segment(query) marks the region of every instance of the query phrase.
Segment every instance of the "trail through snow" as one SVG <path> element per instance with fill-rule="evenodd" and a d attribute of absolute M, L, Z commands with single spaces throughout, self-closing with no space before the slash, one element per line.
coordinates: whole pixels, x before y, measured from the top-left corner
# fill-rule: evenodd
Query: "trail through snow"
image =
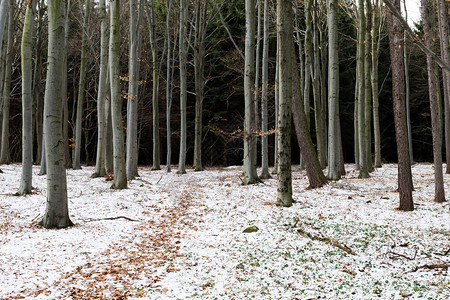
<path fill-rule="evenodd" d="M 171 299 L 199 298 L 206 299 L 316 299 L 366 299 L 378 297 L 385 299 L 421 298 L 450 299 L 448 266 L 450 262 L 450 202 L 440 204 L 433 202 L 433 166 L 429 164 L 413 165 L 415 212 L 398 212 L 398 194 L 396 190 L 396 165 L 386 165 L 372 173 L 370 179 L 358 179 L 353 165 L 347 165 L 348 174 L 343 179 L 316 190 L 307 190 L 308 181 L 304 172 L 294 167 L 293 176 L 295 205 L 290 208 L 275 207 L 276 179 L 272 178 L 259 185 L 241 186 L 241 167 L 218 168 L 181 175 L 139 168 L 140 177 L 130 182 L 128 190 L 110 190 L 111 183 L 102 178 L 91 179 L 92 167 L 68 171 L 69 210 L 74 227 L 61 230 L 46 230 L 35 225 L 45 210 L 46 185 L 44 176 L 37 176 L 38 168 L 34 168 L 33 196 L 13 197 L 19 186 L 21 165 L 2 166 L 0 192 L 0 299 L 24 298 L 51 299 L 120 299 L 124 298 Z M 357 254 L 352 255 L 337 247 L 335 243 L 347 247 Z M 259 229 L 252 233 L 242 233 L 250 225 Z M 450 187 L 450 175 L 445 175 L 447 195 Z M 312 240 L 312 235 L 323 240 Z"/>

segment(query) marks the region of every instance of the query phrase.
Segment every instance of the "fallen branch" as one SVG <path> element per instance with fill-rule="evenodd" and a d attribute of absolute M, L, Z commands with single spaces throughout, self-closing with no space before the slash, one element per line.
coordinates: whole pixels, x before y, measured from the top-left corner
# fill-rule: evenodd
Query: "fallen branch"
<path fill-rule="evenodd" d="M 415 260 L 417 252 L 417 249 L 416 251 L 416 255 L 415 253 L 414 258 L 412 258 L 402 254 L 390 251 L 386 254 L 390 254 L 396 256 L 405 258 L 409 260 Z"/>
<path fill-rule="evenodd" d="M 140 222 L 140 220 L 131 219 L 131 218 L 124 216 L 118 216 L 116 217 L 111 217 L 95 219 L 88 219 L 84 221 L 86 222 L 90 222 L 106 220 L 111 220 L 124 219 L 130 221 L 136 222 Z"/>
<path fill-rule="evenodd" d="M 309 233 L 300 228 L 301 229 L 297 229 L 297 232 L 313 240 L 315 240 L 327 243 L 331 245 L 339 248 L 349 254 L 355 255 L 357 254 L 348 247 L 347 246 L 340 243 L 334 239 L 327 237 L 316 236 Z"/>
<path fill-rule="evenodd" d="M 448 250 L 443 253 L 441 253 L 435 252 L 436 255 L 447 256 L 450 252 L 450 247 Z"/>
<path fill-rule="evenodd" d="M 419 266 L 413 269 L 411 272 L 415 272 L 419 270 L 420 269 L 431 269 L 429 270 L 438 269 L 442 269 L 446 271 L 447 271 L 450 265 L 450 264 L 433 264 L 429 265 L 427 264 L 425 265 Z"/>

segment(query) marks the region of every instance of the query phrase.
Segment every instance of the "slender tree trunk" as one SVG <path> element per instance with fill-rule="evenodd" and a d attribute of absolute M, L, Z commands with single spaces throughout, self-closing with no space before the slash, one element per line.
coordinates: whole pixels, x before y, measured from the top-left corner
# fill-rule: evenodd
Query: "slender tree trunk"
<path fill-rule="evenodd" d="M 328 29 L 328 34 L 329 54 L 328 59 L 329 63 L 328 72 L 328 97 L 329 107 L 328 116 L 329 123 L 328 136 L 329 158 L 328 179 L 335 180 L 339 180 L 341 177 L 340 158 L 341 160 L 340 149 L 340 145 L 339 106 L 339 68 L 338 45 L 338 34 L 336 17 L 337 5 L 337 0 L 328 0 L 327 3 Z"/>
<path fill-rule="evenodd" d="M 68 84 L 68 80 L 67 76 L 68 72 L 67 57 L 67 49 L 69 34 L 70 24 L 70 20 L 71 0 L 67 0 L 67 7 L 65 17 L 65 32 L 64 55 L 64 74 L 63 72 L 64 78 L 64 89 L 63 93 L 65 98 L 64 97 L 63 110 L 63 137 L 64 149 L 65 165 L 66 169 L 71 168 L 72 164 L 70 156 L 69 138 L 69 118 L 68 95 L 67 90 Z"/>
<path fill-rule="evenodd" d="M 13 55 L 14 33 L 14 11 L 15 13 L 14 4 L 14 0 L 10 0 L 10 4 L 8 20 L 7 52 L 6 54 L 5 71 L 3 89 L 3 98 L 2 113 L 3 117 L 2 122 L 2 130 L 0 159 L 0 163 L 9 163 L 11 162 L 9 145 L 10 147 L 9 138 L 10 100 L 11 88 L 12 65 Z"/>
<path fill-rule="evenodd" d="M 443 182 L 442 159 L 442 142 L 440 128 L 439 108 L 437 96 L 437 92 L 435 72 L 435 61 L 431 55 L 427 55 L 428 86 L 429 93 L 432 127 L 433 149 L 434 164 L 435 186 L 435 196 L 434 200 L 437 202 L 445 202 L 445 195 Z M 428 0 L 421 0 L 421 11 L 424 33 L 424 41 L 426 46 L 431 49 L 433 48 L 433 42 L 434 38 L 430 22 L 430 16 L 429 12 L 430 6 Z"/>
<path fill-rule="evenodd" d="M 360 67 L 360 62 L 357 58 L 356 65 L 356 72 L 355 91 L 354 112 L 354 148 L 355 166 L 355 170 L 359 170 L 360 167 L 359 162 L 360 164 L 359 150 L 360 146 L 359 141 L 359 123 L 358 119 L 359 103 L 359 78 L 361 71 L 360 72 L 361 65 Z M 356 57 L 359 58 L 360 56 L 359 52 L 360 48 L 360 47 L 357 46 L 357 50 Z"/>
<path fill-rule="evenodd" d="M 244 87 L 245 103 L 244 137 L 244 180 L 245 184 L 253 184 L 259 182 L 259 179 L 257 173 L 255 152 L 256 148 L 256 128 L 255 124 L 254 91 L 255 61 L 255 23 L 256 19 L 255 0 L 245 0 L 246 24 L 245 53 Z M 278 153 L 278 159 L 280 156 Z"/>
<path fill-rule="evenodd" d="M 84 99 L 85 95 L 86 79 L 87 71 L 88 49 L 88 25 L 90 10 L 90 0 L 86 0 L 85 7 L 85 13 L 83 25 L 81 56 L 80 70 L 80 74 L 78 90 L 77 108 L 75 128 L 75 138 L 74 140 L 75 144 L 73 158 L 73 169 L 76 170 L 81 169 L 81 164 L 80 160 L 81 152 L 81 137 L 82 133 L 83 111 Z"/>
<path fill-rule="evenodd" d="M 263 133 L 261 141 L 262 167 L 260 178 L 265 179 L 270 178 L 268 163 L 268 104 L 267 106 L 268 98 L 268 87 L 269 83 L 268 78 L 268 71 L 269 49 L 269 23 L 268 0 L 264 0 L 263 35 L 263 46 L 262 69 L 262 77 L 261 112 L 261 128 Z"/>
<path fill-rule="evenodd" d="M 186 172 L 185 164 L 186 158 L 186 142 L 187 134 L 186 130 L 187 124 L 186 116 L 187 94 L 187 76 L 186 71 L 187 49 L 187 35 L 186 31 L 187 23 L 187 7 L 188 5 L 187 0 L 181 0 L 180 15 L 179 47 L 180 80 L 180 103 L 181 125 L 180 147 L 179 160 L 179 165 L 178 169 L 177 174 L 185 174 Z"/>
<path fill-rule="evenodd" d="M 97 120 L 98 132 L 97 141 L 96 164 L 95 171 L 92 177 L 101 177 L 105 175 L 105 157 L 106 135 L 106 117 L 105 112 L 107 83 L 108 63 L 108 23 L 105 0 L 100 0 L 99 3 L 100 29 L 101 33 L 100 50 L 100 69 L 97 99 Z"/>
<path fill-rule="evenodd" d="M 377 0 L 374 7 L 372 11 L 372 24 L 371 28 L 372 32 L 371 47 L 371 56 L 372 60 L 371 67 L 371 81 L 372 91 L 373 113 L 374 139 L 374 167 L 381 167 L 381 138 L 379 116 L 379 99 L 378 95 L 379 91 L 378 74 L 378 63 L 380 39 L 381 39 L 380 34 L 381 26 L 382 28 L 380 5 Z"/>
<path fill-rule="evenodd" d="M 35 1 L 27 3 L 22 36 L 21 53 L 22 81 L 22 176 L 18 194 L 21 195 L 31 194 L 32 184 L 33 147 L 33 135 L 32 124 L 33 120 L 32 115 L 32 105 L 33 101 L 32 96 L 32 63 L 33 27 L 34 19 L 33 10 L 36 3 Z"/>
<path fill-rule="evenodd" d="M 292 185 L 291 162 L 291 137 L 292 99 L 292 88 L 293 84 L 292 71 L 292 53 L 293 49 L 292 30 L 292 5 L 291 1 L 281 0 L 277 0 L 277 26 L 278 36 L 280 40 L 279 45 L 280 48 L 278 52 L 280 56 L 280 78 L 279 111 L 278 128 L 279 132 L 278 137 L 278 149 L 277 194 L 277 205 L 288 207 L 292 205 Z"/>
<path fill-rule="evenodd" d="M 277 35 L 277 45 L 275 75 L 274 94 L 275 92 L 275 128 L 274 149 L 274 167 L 272 171 L 272 175 L 277 173 L 278 165 L 278 161 L 277 163 L 278 157 L 278 122 L 279 100 L 279 54 L 278 52 L 280 47 L 279 46 L 279 39 Z"/>
<path fill-rule="evenodd" d="M 120 83 L 120 65 L 119 61 L 120 43 L 120 0 L 114 0 L 110 2 L 110 12 L 111 16 L 110 27 L 110 45 L 109 49 L 110 65 L 111 100 L 111 111 L 113 134 L 113 145 L 114 167 L 114 179 L 112 187 L 114 189 L 122 189 L 127 188 L 127 183 L 125 161 L 124 144 L 122 118 L 122 101 Z"/>
<path fill-rule="evenodd" d="M 390 50 L 390 54 L 392 70 L 392 89 L 396 137 L 398 161 L 398 187 L 400 199 L 400 204 L 399 209 L 405 211 L 410 211 L 414 210 L 414 205 L 412 195 L 412 178 L 407 134 L 406 115 L 404 91 L 405 90 L 404 81 L 403 50 L 403 32 L 400 21 L 395 17 L 389 8 L 387 11 L 387 19 Z M 394 0 L 394 8 L 400 10 L 400 0 Z"/>
<path fill-rule="evenodd" d="M 171 172 L 171 123 L 170 125 L 171 119 L 172 91 L 171 60 L 172 53 L 171 52 L 171 45 L 170 22 L 170 16 L 172 5 L 172 1 L 167 1 L 166 4 L 167 8 L 166 19 L 166 29 L 167 46 L 168 44 L 167 51 L 167 56 L 166 79 L 166 132 L 167 130 L 166 139 L 167 145 L 166 156 L 167 172 Z"/>
<path fill-rule="evenodd" d="M 138 144 L 137 137 L 137 129 L 138 97 L 138 86 L 139 74 L 138 61 L 139 57 L 138 48 L 138 34 L 139 26 L 138 21 L 137 4 L 137 0 L 130 0 L 129 3 L 130 7 L 129 40 L 129 82 L 127 108 L 128 113 L 127 118 L 126 153 L 126 171 L 128 180 L 134 179 L 138 175 L 137 166 L 138 153 L 137 144 Z"/>
<path fill-rule="evenodd" d="M 444 61 L 448 64 L 450 64 L 450 57 L 448 48 L 449 44 L 448 11 L 448 6 L 444 0 L 437 0 L 438 8 L 438 14 L 439 30 L 440 42 L 441 56 Z M 446 174 L 450 174 L 450 72 L 444 69 L 442 70 L 443 82 L 444 99 L 445 129 L 445 137 L 446 159 Z"/>
<path fill-rule="evenodd" d="M 66 170 L 64 166 L 64 156 L 62 126 L 62 112 L 64 99 L 63 90 L 63 61 L 64 40 L 65 36 L 64 26 L 65 6 L 65 1 L 59 0 L 48 0 L 49 27 L 48 60 L 44 106 L 44 131 L 47 166 L 47 202 L 45 214 L 40 224 L 46 228 L 64 228 L 73 225 L 69 218 L 67 192 L 66 174 Z"/>
<path fill-rule="evenodd" d="M 38 13 L 37 27 L 38 31 L 36 39 L 35 54 L 34 74 L 33 79 L 33 101 L 34 115 L 34 119 L 36 138 L 37 149 L 36 154 L 36 163 L 40 164 L 41 160 L 43 144 L 43 138 L 42 134 L 43 130 L 43 121 L 42 117 L 43 109 L 43 97 L 41 80 L 42 64 L 42 59 L 43 55 L 41 46 L 43 42 L 43 32 L 45 31 L 44 16 L 44 11 L 42 8 L 43 3 L 40 1 L 38 1 L 39 6 Z"/>
<path fill-rule="evenodd" d="M 358 53 L 357 60 L 359 65 L 357 78 L 358 90 L 358 130 L 359 152 L 359 178 L 369 178 L 368 167 L 367 151 L 366 144 L 367 140 L 365 127 L 366 123 L 365 94 L 365 71 L 366 67 L 364 63 L 366 55 L 365 47 L 366 29 L 366 25 L 364 7 L 364 0 L 358 0 Z"/>
<path fill-rule="evenodd" d="M 110 80 L 109 65 L 110 67 L 110 57 L 108 59 L 108 71 L 106 81 L 106 86 L 107 88 L 105 98 L 105 133 L 106 137 L 105 150 L 105 171 L 108 175 L 114 172 L 113 144 L 113 139 L 112 116 L 112 110 Z M 108 56 L 109 57 L 109 53 Z"/>
<path fill-rule="evenodd" d="M 205 41 L 207 26 L 206 16 L 208 8 L 208 1 L 199 0 L 196 2 L 195 17 L 194 51 L 194 65 L 195 87 L 196 98 L 195 111 L 195 126 L 194 149 L 194 162 L 193 166 L 195 171 L 203 171 L 201 156 L 202 156 L 202 134 L 203 130 L 202 121 L 202 109 L 203 105 L 205 81 L 204 77 L 205 59 Z"/>
<path fill-rule="evenodd" d="M 365 49 L 364 64 L 364 106 L 365 114 L 364 118 L 365 124 L 364 123 L 365 149 L 365 155 L 367 168 L 369 172 L 373 172 L 372 153 L 372 146 L 371 129 L 372 121 L 371 117 L 373 112 L 372 111 L 372 97 L 371 90 L 372 92 L 371 81 L 371 15 L 371 5 L 370 0 L 366 0 L 365 10 L 366 20 L 366 24 L 364 45 Z"/>
<path fill-rule="evenodd" d="M 292 79 L 293 84 L 292 91 L 292 113 L 297 139 L 303 159 L 304 159 L 305 169 L 310 183 L 309 188 L 318 188 L 328 183 L 327 180 L 323 172 L 313 145 L 304 111 L 304 107 L 302 104 L 302 94 L 300 90 L 299 76 L 297 68 L 293 66 L 292 70 L 293 74 Z M 291 61 L 294 66 L 296 61 L 294 56 Z M 291 55 L 294 55 L 293 50 Z"/>

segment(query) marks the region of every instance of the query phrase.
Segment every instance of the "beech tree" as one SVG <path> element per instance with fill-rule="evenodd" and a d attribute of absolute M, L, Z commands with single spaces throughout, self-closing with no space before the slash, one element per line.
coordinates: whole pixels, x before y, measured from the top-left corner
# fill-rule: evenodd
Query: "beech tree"
<path fill-rule="evenodd" d="M 256 133 L 254 91 L 255 63 L 255 43 L 256 11 L 255 0 L 245 0 L 246 29 L 245 42 L 245 55 L 244 78 L 245 117 L 244 122 L 244 184 L 253 184 L 259 182 L 256 165 Z"/>
<path fill-rule="evenodd" d="M 97 120 L 98 130 L 97 143 L 96 164 L 95 171 L 92 177 L 100 177 L 105 175 L 106 171 L 105 166 L 106 144 L 106 115 L 105 111 L 107 83 L 108 63 L 108 23 L 105 0 L 100 0 L 99 3 L 100 29 L 101 33 L 100 48 L 100 67 L 98 88 L 97 101 Z"/>
<path fill-rule="evenodd" d="M 277 0 L 277 30 L 279 41 L 279 49 L 278 53 L 280 62 L 279 95 L 278 130 L 278 166 L 277 175 L 277 205 L 285 206 L 287 207 L 292 206 L 292 185 L 291 162 L 291 137 L 292 97 L 292 84 L 293 86 L 292 69 L 293 34 L 292 21 L 293 16 L 292 11 L 292 2 L 289 0 Z"/>
<path fill-rule="evenodd" d="M 439 111 L 439 105 L 437 95 L 437 86 L 435 72 L 435 68 L 436 64 L 434 59 L 431 55 L 427 54 L 427 62 L 428 84 L 429 95 L 431 116 L 432 128 L 433 152 L 434 161 L 435 193 L 435 202 L 445 202 L 445 196 L 443 180 L 442 161 L 442 140 Z M 430 7 L 428 0 L 421 0 L 421 11 L 424 34 L 424 40 L 425 44 L 429 49 L 433 49 L 433 41 L 435 38 L 433 35 L 430 20 L 430 15 L 429 11 Z"/>
<path fill-rule="evenodd" d="M 394 10 L 400 11 L 400 0 L 394 0 L 391 5 L 393 9 L 387 9 L 387 22 L 391 63 L 392 73 L 392 91 L 394 114 L 398 163 L 398 188 L 400 199 L 400 203 L 399 210 L 410 211 L 414 210 L 414 205 L 412 195 L 412 179 L 406 121 L 406 108 L 404 92 L 405 88 L 404 79 L 403 52 L 403 31 L 399 19 L 394 16 Z M 387 5 L 388 0 L 384 0 Z"/>
<path fill-rule="evenodd" d="M 119 61 L 120 43 L 120 0 L 114 0 L 110 2 L 110 43 L 109 47 L 110 67 L 111 100 L 111 116 L 113 141 L 114 171 L 113 189 L 123 189 L 127 187 L 127 183 L 125 163 L 125 158 L 122 115 L 122 101 L 120 83 L 120 65 Z"/>
<path fill-rule="evenodd" d="M 48 0 L 48 7 L 49 21 L 48 40 L 48 62 L 44 106 L 44 131 L 47 166 L 47 201 L 45 214 L 40 223 L 44 228 L 64 228 L 73 225 L 69 218 L 68 207 L 66 173 L 64 162 L 64 156 L 62 126 L 62 113 L 64 97 L 63 92 L 63 65 L 64 49 L 63 45 L 65 36 L 64 21 L 66 6 L 64 0 Z"/>
<path fill-rule="evenodd" d="M 32 111 L 32 54 L 34 17 L 33 12 L 36 4 L 36 0 L 27 3 L 22 36 L 21 51 L 22 83 L 22 174 L 21 181 L 18 193 L 20 195 L 30 194 L 32 187 L 32 175 L 33 153 L 33 139 L 32 122 L 33 122 Z"/>

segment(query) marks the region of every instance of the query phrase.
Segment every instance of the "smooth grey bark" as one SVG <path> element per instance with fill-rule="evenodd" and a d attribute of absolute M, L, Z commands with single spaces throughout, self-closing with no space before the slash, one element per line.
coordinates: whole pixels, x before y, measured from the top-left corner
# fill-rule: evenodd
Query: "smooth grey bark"
<path fill-rule="evenodd" d="M 439 105 L 437 95 L 437 89 L 435 69 L 435 61 L 431 55 L 427 55 L 427 62 L 428 84 L 432 129 L 433 151 L 434 162 L 435 192 L 434 200 L 439 203 L 445 201 L 445 194 L 443 181 L 442 158 L 442 136 L 440 130 Z M 424 43 L 429 49 L 433 49 L 433 41 L 435 38 L 432 31 L 430 19 L 431 18 L 430 13 L 431 6 L 428 0 L 421 0 L 421 12 L 424 34 Z"/>
<path fill-rule="evenodd" d="M 104 148 L 105 154 L 105 171 L 108 175 L 114 172 L 114 168 L 113 145 L 113 138 L 112 119 L 111 94 L 110 81 L 109 64 L 110 66 L 109 59 L 109 53 L 108 55 L 108 71 L 106 81 L 106 86 L 107 88 L 105 98 L 105 132 L 106 137 L 105 150 Z"/>
<path fill-rule="evenodd" d="M 63 104 L 63 139 L 64 147 L 65 165 L 66 169 L 71 168 L 72 166 L 72 162 L 70 157 L 69 134 L 69 118 L 68 95 L 67 91 L 68 79 L 68 74 L 67 49 L 69 34 L 70 24 L 70 20 L 71 0 L 67 0 L 67 5 L 65 17 L 65 27 L 64 60 L 64 90 L 63 94 L 65 95 L 65 100 Z"/>
<path fill-rule="evenodd" d="M 46 155 L 45 136 L 44 129 L 43 127 L 42 140 L 42 148 L 40 160 L 40 168 L 39 175 L 42 176 L 47 174 L 47 164 Z"/>
<path fill-rule="evenodd" d="M 411 166 L 409 158 L 409 150 L 407 134 L 406 115 L 404 91 L 405 90 L 404 81 L 403 50 L 403 31 L 399 19 L 395 18 L 392 9 L 387 9 L 387 23 L 392 73 L 392 91 L 394 115 L 398 162 L 398 187 L 400 202 L 399 210 L 408 211 L 414 210 L 414 205 L 412 195 L 412 191 L 413 187 L 412 182 Z M 395 0 L 395 4 L 391 6 L 395 10 L 400 10 L 400 0 Z"/>
<path fill-rule="evenodd" d="M 110 2 L 110 43 L 109 47 L 110 69 L 111 101 L 111 116 L 113 136 L 114 178 L 113 183 L 111 188 L 116 189 L 122 189 L 127 188 L 127 183 L 125 163 L 125 158 L 122 115 L 122 101 L 120 83 L 120 64 L 119 60 L 120 48 L 120 0 L 114 0 Z"/>
<path fill-rule="evenodd" d="M 195 88 L 196 101 L 195 106 L 195 118 L 194 141 L 194 157 L 193 166 L 195 171 L 202 171 L 203 169 L 201 157 L 202 155 L 202 138 L 203 132 L 202 117 L 205 81 L 205 57 L 206 53 L 205 44 L 207 28 L 208 25 L 207 14 L 209 4 L 209 0 L 199 0 L 195 2 L 194 31 L 194 42 L 193 46 L 194 66 Z"/>
<path fill-rule="evenodd" d="M 268 77 L 269 47 L 269 21 L 268 0 L 264 0 L 263 25 L 263 45 L 262 68 L 262 82 L 261 105 L 261 127 L 262 131 L 261 146 L 262 159 L 260 179 L 267 179 L 271 177 L 269 172 L 268 159 L 268 91 L 269 81 Z"/>
<path fill-rule="evenodd" d="M 292 2 L 284 0 L 277 0 L 277 30 L 280 41 L 279 46 L 280 66 L 279 64 L 280 79 L 279 83 L 280 91 L 279 97 L 278 142 L 277 201 L 277 205 L 288 207 L 292 205 L 292 185 L 291 162 L 291 129 L 292 107 L 292 87 L 293 83 L 292 76 L 292 52 L 293 43 L 292 39 L 293 35 L 292 28 Z"/>
<path fill-rule="evenodd" d="M 137 166 L 138 164 L 138 136 L 137 129 L 139 94 L 139 75 L 140 65 L 139 61 L 140 51 L 140 42 L 141 36 L 140 31 L 140 21 L 142 13 L 142 7 L 139 8 L 139 15 L 138 12 L 138 5 L 136 0 L 130 0 L 129 3 L 130 7 L 129 30 L 129 81 L 127 103 L 127 124 L 126 147 L 126 171 L 128 180 L 134 179 L 138 174 Z"/>
<path fill-rule="evenodd" d="M 159 69 L 157 61 L 158 57 L 158 47 L 156 35 L 156 18 L 154 1 L 152 0 L 151 11 L 147 11 L 147 13 L 150 25 L 150 41 L 152 56 L 152 78 L 153 76 L 152 102 L 153 142 L 153 161 L 152 170 L 160 170 L 160 163 L 161 159 L 160 148 L 160 144 L 159 103 Z"/>
<path fill-rule="evenodd" d="M 446 160 L 446 173 L 450 175 L 450 72 L 444 69 L 443 71 L 442 69 L 444 100 L 445 129 L 444 134 L 445 138 Z M 449 44 L 448 11 L 448 7 L 444 0 L 437 0 L 438 10 L 438 17 L 440 42 L 441 56 L 444 61 L 448 64 L 450 64 L 450 57 L 448 48 Z"/>
<path fill-rule="evenodd" d="M 2 49 L 3 40 L 5 25 L 6 25 L 6 21 L 8 17 L 9 8 L 10 4 L 10 0 L 1 0 L 0 7 L 0 49 Z"/>
<path fill-rule="evenodd" d="M 9 138 L 10 104 L 11 85 L 12 67 L 13 54 L 14 34 L 15 34 L 14 27 L 15 26 L 14 17 L 15 10 L 14 4 L 14 0 L 11 0 L 10 5 L 8 20 L 7 50 L 6 54 L 5 67 L 5 71 L 3 89 L 3 98 L 2 105 L 0 105 L 2 109 L 2 123 L 1 140 L 2 142 L 0 146 L 0 163 L 4 164 L 11 162 L 9 145 L 10 147 Z"/>
<path fill-rule="evenodd" d="M 102 177 L 106 174 L 105 165 L 106 127 L 106 116 L 105 112 L 107 84 L 108 62 L 108 23 L 105 0 L 100 0 L 98 10 L 99 8 L 100 26 L 101 37 L 100 46 L 100 68 L 97 99 L 97 120 L 98 132 L 97 141 L 96 164 L 95 171 L 92 177 Z"/>
<path fill-rule="evenodd" d="M 371 28 L 372 32 L 371 45 L 371 56 L 372 60 L 371 65 L 371 77 L 373 113 L 374 149 L 374 167 L 381 167 L 381 138 L 379 116 L 379 97 L 378 66 L 379 53 L 381 37 L 381 32 L 383 29 L 383 21 L 384 15 L 381 10 L 382 8 L 381 4 L 376 0 L 372 12 L 372 24 Z"/>
<path fill-rule="evenodd" d="M 365 116 L 364 120 L 365 122 L 364 126 L 365 148 L 365 155 L 368 172 L 373 172 L 372 153 L 372 140 L 371 136 L 372 114 L 372 100 L 371 73 L 371 9 L 371 5 L 370 0 L 365 0 L 365 6 L 366 24 L 364 46 L 365 44 L 364 71 L 364 89 L 365 87 L 364 96 L 364 104 Z"/>
<path fill-rule="evenodd" d="M 278 122 L 279 100 L 279 48 L 279 43 L 278 32 L 277 35 L 276 61 L 275 72 L 275 81 L 274 85 L 275 103 L 275 128 L 274 149 L 274 167 L 272 171 L 272 175 L 277 173 L 278 165 L 277 161 L 278 159 Z"/>
<path fill-rule="evenodd" d="M 85 7 L 85 12 L 83 24 L 82 41 L 81 50 L 81 54 L 80 73 L 77 98 L 77 107 L 75 127 L 75 133 L 74 142 L 75 144 L 73 156 L 73 169 L 76 170 L 81 169 L 81 163 L 80 159 L 81 155 L 81 141 L 82 131 L 83 113 L 83 109 L 85 94 L 86 80 L 87 72 L 88 50 L 88 24 L 90 12 L 90 0 L 86 0 Z"/>
<path fill-rule="evenodd" d="M 341 168 L 340 161 L 341 157 L 340 152 L 340 143 L 339 98 L 339 67 L 338 44 L 338 33 L 336 17 L 337 5 L 337 0 L 327 0 L 327 11 L 328 33 L 328 62 L 328 101 L 329 105 L 328 118 L 328 150 L 329 156 L 328 179 L 335 180 L 339 180 L 341 177 Z"/>
<path fill-rule="evenodd" d="M 365 107 L 366 101 L 365 93 L 366 89 L 365 80 L 365 71 L 366 67 L 365 65 L 366 49 L 365 45 L 366 31 L 366 21 L 364 9 L 364 0 L 358 0 L 358 43 L 357 64 L 359 64 L 357 79 L 358 89 L 358 130 L 359 152 L 359 178 L 368 178 L 369 176 L 366 142 L 366 132 L 365 128 L 366 122 L 366 111 Z"/>
<path fill-rule="evenodd" d="M 45 215 L 39 224 L 46 228 L 64 228 L 73 225 L 69 218 L 68 205 L 66 175 L 66 170 L 64 164 L 64 157 L 62 125 L 62 113 L 64 97 L 63 92 L 63 87 L 64 83 L 61 79 L 63 76 L 63 57 L 65 32 L 64 27 L 65 5 L 65 1 L 61 0 L 49 0 L 48 5 L 49 24 L 48 61 L 44 107 L 44 131 L 47 166 L 47 201 Z"/>
<path fill-rule="evenodd" d="M 317 152 L 318 158 L 322 168 L 326 168 L 327 159 L 327 155 L 325 129 L 325 119 L 324 105 L 322 104 L 321 89 L 320 91 L 321 81 L 320 51 L 319 38 L 319 25 L 318 14 L 317 9 L 312 12 L 313 17 L 312 20 L 313 28 L 312 32 L 313 36 L 312 41 L 313 45 L 313 49 L 312 78 L 313 98 L 314 106 L 314 119 L 316 131 L 316 136 Z M 314 3 L 315 5 L 318 3 Z"/>
<path fill-rule="evenodd" d="M 173 78 L 172 73 L 174 68 L 171 68 L 171 60 L 175 62 L 175 59 L 172 60 L 172 56 L 170 26 L 170 15 L 172 7 L 172 1 L 167 1 L 166 4 L 167 9 L 166 16 L 166 26 L 167 52 L 166 78 L 166 140 L 167 145 L 166 154 L 166 158 L 167 172 L 171 172 L 171 158 L 172 154 L 171 147 L 171 110 L 173 95 L 172 90 L 173 86 L 172 82 Z M 176 43 L 174 39 L 174 48 Z"/>
<path fill-rule="evenodd" d="M 187 0 L 181 0 L 180 15 L 179 45 L 179 55 L 180 77 L 180 104 L 181 126 L 180 146 L 179 159 L 179 164 L 177 174 L 186 174 L 185 160 L 186 162 L 186 142 L 187 134 L 186 130 L 187 124 L 186 116 L 187 94 L 187 76 L 186 72 L 187 56 L 187 12 L 187 8 L 188 4 Z"/>
<path fill-rule="evenodd" d="M 244 184 L 253 184 L 260 181 L 257 174 L 256 161 L 256 133 L 254 91 L 255 63 L 255 37 L 256 17 L 255 0 L 245 0 L 246 31 L 245 40 L 245 55 L 244 78 L 245 117 L 244 122 Z"/>
<path fill-rule="evenodd" d="M 359 165 L 360 161 L 359 154 L 359 127 L 358 116 L 359 104 L 358 106 L 359 100 L 359 86 L 358 81 L 359 83 L 360 69 L 360 65 L 357 59 L 356 66 L 356 78 L 355 91 L 354 112 L 354 145 L 355 169 L 359 171 Z M 357 50 L 356 57 L 358 58 L 360 54 L 359 53 L 359 48 L 357 45 Z"/>
<path fill-rule="evenodd" d="M 35 0 L 27 3 L 22 36 L 21 51 L 22 84 L 22 175 L 18 195 L 22 195 L 31 194 L 32 184 L 33 147 L 33 134 L 32 125 L 33 121 L 32 106 L 33 102 L 32 95 L 32 61 L 33 29 L 34 17 L 33 12 L 36 2 Z"/>
<path fill-rule="evenodd" d="M 405 76 L 405 90 L 406 112 L 407 123 L 408 137 L 409 151 L 410 157 L 410 162 L 413 163 L 413 156 L 412 135 L 412 128 L 410 112 L 410 103 L 411 99 L 410 95 L 410 91 L 409 68 L 409 62 L 408 47 L 406 46 L 407 36 L 406 32 L 404 32 L 404 39 L 405 41 L 403 55 L 404 62 Z"/>

